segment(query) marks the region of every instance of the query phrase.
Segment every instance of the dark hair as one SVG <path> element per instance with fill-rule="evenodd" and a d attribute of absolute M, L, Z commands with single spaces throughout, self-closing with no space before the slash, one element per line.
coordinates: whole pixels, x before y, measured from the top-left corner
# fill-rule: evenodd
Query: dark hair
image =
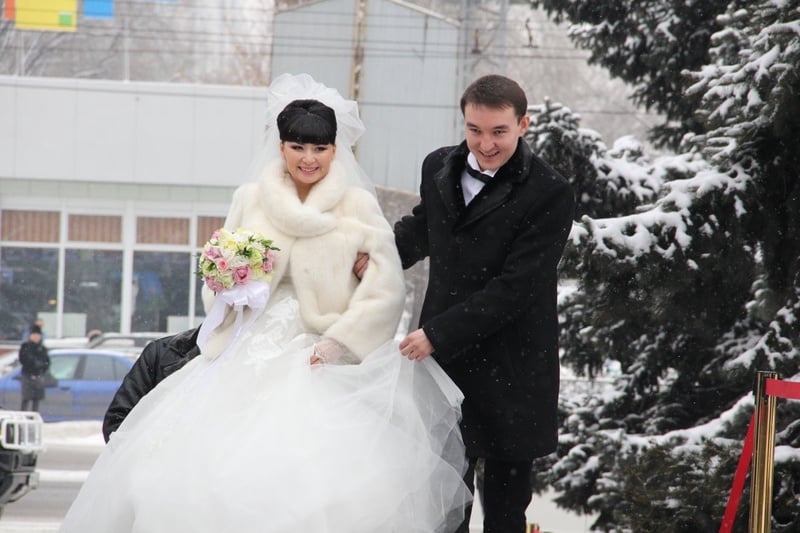
<path fill-rule="evenodd" d="M 322 145 L 335 144 L 337 126 L 335 113 L 331 108 L 316 100 L 308 99 L 291 101 L 280 113 L 277 118 L 277 125 L 281 142 L 290 142 L 318 144 Z"/>
<path fill-rule="evenodd" d="M 42 334 L 42 331 L 39 325 L 34 324 L 30 327 L 29 334 Z"/>
<path fill-rule="evenodd" d="M 504 76 L 498 75 L 486 75 L 476 80 L 467 87 L 462 96 L 460 103 L 460 107 L 463 115 L 467 103 L 501 109 L 507 107 L 512 107 L 518 120 L 522 119 L 527 113 L 527 98 L 521 87 L 514 81 Z"/>

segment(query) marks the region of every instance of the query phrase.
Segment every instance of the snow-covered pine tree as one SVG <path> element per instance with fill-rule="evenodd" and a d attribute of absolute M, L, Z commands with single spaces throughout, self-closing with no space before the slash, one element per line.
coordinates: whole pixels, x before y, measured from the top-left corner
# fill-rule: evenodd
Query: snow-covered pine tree
<path fill-rule="evenodd" d="M 775 370 L 785 379 L 800 380 L 800 0 L 773 1 L 761 0 L 745 7 L 733 5 L 720 20 L 724 28 L 712 37 L 711 65 L 692 73 L 695 84 L 689 88 L 689 93 L 703 95 L 698 115 L 708 122 L 707 134 L 687 136 L 686 145 L 689 149 L 701 150 L 720 168 L 733 172 L 740 168 L 746 169 L 751 177 L 741 198 L 746 241 L 753 247 L 758 261 L 752 300 L 747 304 L 747 316 L 734 327 L 720 347 L 719 365 L 726 374 L 751 374 L 757 370 Z M 773 507 L 773 532 L 800 530 L 800 505 L 796 496 L 800 487 L 800 404 L 779 400 L 779 420 L 777 424 L 775 489 Z"/>
<path fill-rule="evenodd" d="M 565 395 L 563 406 L 565 420 L 557 462 L 549 469 L 555 488 L 563 493 L 559 502 L 575 510 L 600 512 L 600 525 L 629 525 L 625 516 L 617 517 L 625 484 L 613 483 L 621 458 L 635 459 L 637 452 L 627 438 L 648 435 L 659 436 L 671 430 L 691 427 L 711 409 L 719 410 L 736 400 L 744 384 L 725 394 L 725 381 L 703 374 L 705 366 L 714 359 L 717 340 L 735 323 L 748 296 L 751 255 L 701 219 L 682 208 L 703 178 L 716 178 L 720 187 L 730 181 L 696 154 L 629 159 L 632 140 L 623 138 L 612 151 L 596 153 L 592 161 L 598 176 L 594 187 L 583 189 L 576 179 L 576 193 L 587 212 L 598 204 L 588 198 L 620 198 L 601 205 L 625 205 L 628 209 L 614 217 L 594 218 L 586 215 L 574 228 L 565 274 L 578 278 L 579 290 L 562 299 L 564 363 L 572 366 L 580 373 L 595 374 L 609 358 L 619 361 L 627 376 L 617 391 L 599 396 L 593 391 Z M 553 165 L 564 167 L 563 160 L 576 149 L 563 147 L 569 135 L 554 135 L 554 126 L 543 129 L 537 116 L 530 133 L 532 143 Z M 713 294 L 733 294 L 730 308 L 702 291 L 703 286 Z M 743 262 L 739 276 L 723 276 L 723 271 L 736 260 Z M 718 262 L 710 249 L 726 255 L 728 261 Z M 667 191 L 652 204 L 657 190 Z"/>
<path fill-rule="evenodd" d="M 577 203 L 575 216 L 579 220 L 584 214 L 597 219 L 622 212 L 629 212 L 644 203 L 648 203 L 655 198 L 661 184 L 660 178 L 649 173 L 643 145 L 631 137 L 625 137 L 617 140 L 612 150 L 608 150 L 596 131 L 580 127 L 580 117 L 565 106 L 546 99 L 543 104 L 530 106 L 529 111 L 532 121 L 525 137 L 539 156 L 550 162 L 555 169 L 565 176 L 569 176 L 576 195 Z"/>
<path fill-rule="evenodd" d="M 579 289 L 562 300 L 564 361 L 589 374 L 608 356 L 619 361 L 626 376 L 614 390 L 579 392 L 563 397 L 564 421 L 559 452 L 548 460 L 550 482 L 562 493 L 559 503 L 576 510 L 600 512 L 597 526 L 607 530 L 657 531 L 704 531 L 718 527 L 752 403 L 751 390 L 754 370 L 776 369 L 786 379 L 799 379 L 800 313 L 798 279 L 800 192 L 798 181 L 798 132 L 800 14 L 797 0 L 763 0 L 746 5 L 735 2 L 714 23 L 718 29 L 708 41 L 707 65 L 677 64 L 678 71 L 694 73 L 670 91 L 692 87 L 686 94 L 664 95 L 689 107 L 690 122 L 677 125 L 676 131 L 695 132 L 685 138 L 682 154 L 654 159 L 649 173 L 664 183 L 656 200 L 614 213 L 583 217 L 574 227 L 572 243 Z M 780 403 L 773 531 L 792 531 L 798 528 L 797 471 L 800 467 L 800 427 L 796 402 Z M 578 24 L 585 35 L 603 36 L 614 23 L 609 19 L 588 23 L 586 9 L 601 5 L 625 11 L 626 19 L 647 21 L 667 35 L 683 22 L 665 14 L 699 8 L 695 1 L 561 2 L 560 14 Z M 629 48 L 619 60 L 655 65 L 664 53 L 645 46 Z M 598 37 L 585 41 L 599 58 L 618 53 L 619 42 Z M 547 137 L 536 133 L 529 140 L 554 165 L 570 151 L 547 150 Z M 597 186 L 575 180 L 582 206 L 597 206 Z M 743 531 L 747 521 L 739 519 L 736 528 Z"/>
<path fill-rule="evenodd" d="M 725 12 L 729 0 L 590 0 L 529 0 L 533 6 L 542 8 L 557 21 L 571 21 L 570 35 L 576 44 L 590 52 L 589 62 L 606 68 L 612 76 L 631 84 L 634 90 L 633 98 L 636 103 L 664 115 L 665 121 L 651 131 L 656 144 L 676 148 L 686 132 L 704 132 L 704 123 L 696 120 L 693 112 L 697 105 L 697 96 L 687 96 L 684 91 L 688 84 L 682 73 L 684 69 L 696 70 L 709 62 L 709 38 L 720 27 L 716 20 L 717 15 Z"/>

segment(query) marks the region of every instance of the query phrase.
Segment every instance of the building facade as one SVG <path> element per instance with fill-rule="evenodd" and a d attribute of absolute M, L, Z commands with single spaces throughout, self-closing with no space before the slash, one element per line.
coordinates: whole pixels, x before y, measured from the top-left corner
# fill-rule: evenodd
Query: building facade
<path fill-rule="evenodd" d="M 264 88 L 11 77 L 0 77 L 0 318 L 0 339 L 19 339 L 35 317 L 45 318 L 45 332 L 51 337 L 80 336 L 93 329 L 105 331 L 178 331 L 194 324 L 203 313 L 199 300 L 194 256 L 211 233 L 223 223 L 232 190 L 243 181 L 247 165 L 260 146 L 264 125 Z"/>

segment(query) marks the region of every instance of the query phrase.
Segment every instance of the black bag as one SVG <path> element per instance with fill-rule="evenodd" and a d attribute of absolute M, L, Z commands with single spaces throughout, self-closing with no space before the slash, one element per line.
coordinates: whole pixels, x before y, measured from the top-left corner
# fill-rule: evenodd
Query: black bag
<path fill-rule="evenodd" d="M 57 387 L 59 383 L 57 378 L 54 377 L 49 370 L 42 376 L 44 388 L 50 388 Z"/>
<path fill-rule="evenodd" d="M 35 375 L 33 376 L 25 374 L 21 374 L 21 390 L 22 400 L 42 400 L 45 396 L 44 375 Z"/>

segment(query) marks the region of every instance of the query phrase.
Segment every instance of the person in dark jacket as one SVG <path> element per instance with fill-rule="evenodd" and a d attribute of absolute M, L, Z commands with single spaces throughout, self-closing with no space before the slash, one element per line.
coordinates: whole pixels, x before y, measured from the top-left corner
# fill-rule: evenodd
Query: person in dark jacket
<path fill-rule="evenodd" d="M 555 451 L 557 440 L 557 401 L 559 386 L 558 332 L 556 303 L 557 269 L 571 227 L 575 198 L 568 182 L 532 152 L 522 137 L 529 125 L 526 96 L 517 83 L 503 76 L 489 75 L 474 81 L 460 99 L 467 139 L 459 145 L 441 148 L 430 153 L 423 162 L 419 204 L 395 225 L 395 239 L 405 269 L 428 256 L 430 263 L 429 281 L 421 313 L 420 328 L 410 333 L 400 344 L 402 355 L 420 360 L 432 355 L 465 394 L 461 427 L 471 468 L 465 479 L 472 488 L 473 469 L 479 457 L 485 460 L 482 495 L 485 533 L 522 533 L 526 527 L 525 511 L 530 502 L 532 459 Z M 458 532 L 468 532 L 470 509 Z"/>
<path fill-rule="evenodd" d="M 199 327 L 173 335 L 164 337 L 148 343 L 143 350 L 140 356 L 126 375 L 111 402 L 104 417 L 102 431 L 106 442 L 137 403 L 162 380 L 179 369 L 189 361 L 201 352 L 196 343 Z"/>
<path fill-rule="evenodd" d="M 50 360 L 47 349 L 42 342 L 42 332 L 40 326 L 33 324 L 30 329 L 27 341 L 20 345 L 19 356 L 21 367 L 21 410 L 39 411 L 39 402 L 45 398 L 45 378 L 50 366 Z"/>

